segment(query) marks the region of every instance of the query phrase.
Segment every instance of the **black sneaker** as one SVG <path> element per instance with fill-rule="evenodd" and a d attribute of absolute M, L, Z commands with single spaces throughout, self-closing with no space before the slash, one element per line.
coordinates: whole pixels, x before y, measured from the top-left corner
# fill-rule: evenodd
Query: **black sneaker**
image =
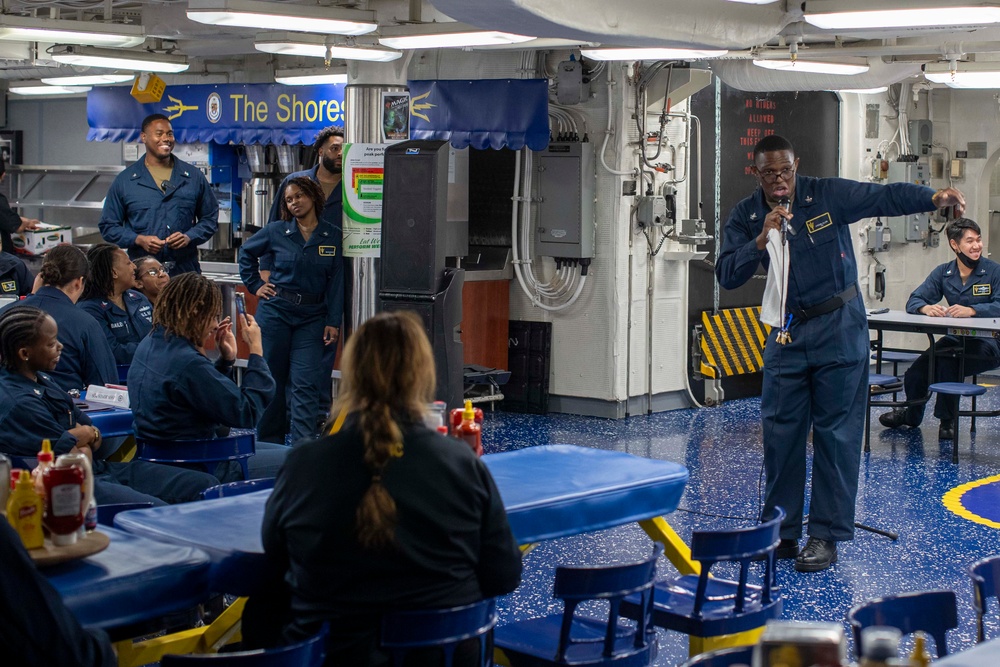
<path fill-rule="evenodd" d="M 954 440 L 955 436 L 955 420 L 949 419 L 947 420 L 941 420 L 938 434 L 939 440 Z"/>
<path fill-rule="evenodd" d="M 793 568 L 800 572 L 815 572 L 825 570 L 838 560 L 836 542 L 813 537 L 809 537 L 806 545 L 798 555 Z"/>
<path fill-rule="evenodd" d="M 894 429 L 903 426 L 907 426 L 906 416 L 907 410 L 906 408 L 895 408 L 890 411 L 879 415 L 879 422 L 885 427 Z"/>

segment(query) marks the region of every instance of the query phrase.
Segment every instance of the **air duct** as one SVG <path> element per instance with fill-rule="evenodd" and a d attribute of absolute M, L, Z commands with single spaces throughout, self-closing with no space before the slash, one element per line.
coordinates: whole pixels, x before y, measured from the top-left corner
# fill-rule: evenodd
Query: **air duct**
<path fill-rule="evenodd" d="M 822 74 L 803 74 L 792 72 L 763 69 L 754 65 L 751 60 L 717 60 L 711 62 L 711 68 L 720 79 L 728 85 L 736 89 L 750 92 L 807 91 L 872 88 L 889 85 L 921 73 L 920 63 L 894 63 L 888 64 L 872 57 L 869 72 L 850 76 Z"/>

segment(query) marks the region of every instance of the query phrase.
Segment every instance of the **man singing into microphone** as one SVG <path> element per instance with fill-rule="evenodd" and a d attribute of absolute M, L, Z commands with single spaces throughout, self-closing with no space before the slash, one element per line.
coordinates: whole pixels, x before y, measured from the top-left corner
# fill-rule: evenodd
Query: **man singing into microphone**
<path fill-rule="evenodd" d="M 785 305 L 792 319 L 784 332 L 773 326 L 765 348 L 761 409 L 767 494 L 761 516 L 771 516 L 774 506 L 783 506 L 787 515 L 780 532 L 779 558 L 796 558 L 795 569 L 802 572 L 822 571 L 837 561 L 837 542 L 853 539 L 855 506 L 868 384 L 869 340 L 864 305 L 857 284 L 857 268 L 849 225 L 867 217 L 906 215 L 954 205 L 960 215 L 966 205 L 962 193 L 951 188 L 939 190 L 907 183 L 880 185 L 835 178 L 816 178 L 797 175 L 799 161 L 789 140 L 775 135 L 762 139 L 754 148 L 752 169 L 759 185 L 756 191 L 736 205 L 725 224 L 715 272 L 721 285 L 729 290 L 741 286 L 770 261 L 765 250 L 771 230 L 780 235 L 783 221 L 787 221 L 788 278 Z M 800 553 L 806 471 L 806 440 L 812 427 L 814 454 L 807 543 Z"/>

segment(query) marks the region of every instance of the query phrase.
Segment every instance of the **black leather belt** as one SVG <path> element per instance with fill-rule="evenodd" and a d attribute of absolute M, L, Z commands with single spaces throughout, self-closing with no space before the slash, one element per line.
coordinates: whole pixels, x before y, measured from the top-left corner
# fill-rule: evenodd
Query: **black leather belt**
<path fill-rule="evenodd" d="M 789 308 L 794 317 L 801 322 L 835 311 L 851 301 L 858 296 L 858 288 L 856 282 L 842 292 L 821 303 L 805 309 Z"/>
<path fill-rule="evenodd" d="M 275 296 L 286 300 L 298 305 L 310 305 L 322 303 L 325 299 L 324 295 L 307 294 L 298 293 L 281 287 L 275 286 Z"/>

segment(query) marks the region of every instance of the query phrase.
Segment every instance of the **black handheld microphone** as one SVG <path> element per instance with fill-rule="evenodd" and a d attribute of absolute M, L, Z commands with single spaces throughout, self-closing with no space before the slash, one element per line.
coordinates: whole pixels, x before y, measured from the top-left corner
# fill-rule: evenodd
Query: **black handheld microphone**
<path fill-rule="evenodd" d="M 783 246 L 786 242 L 786 237 L 788 233 L 794 234 L 789 225 L 787 218 L 782 217 L 781 228 L 781 241 Z M 779 206 L 787 210 L 790 208 L 790 200 L 787 196 L 783 196 L 778 202 Z"/>

